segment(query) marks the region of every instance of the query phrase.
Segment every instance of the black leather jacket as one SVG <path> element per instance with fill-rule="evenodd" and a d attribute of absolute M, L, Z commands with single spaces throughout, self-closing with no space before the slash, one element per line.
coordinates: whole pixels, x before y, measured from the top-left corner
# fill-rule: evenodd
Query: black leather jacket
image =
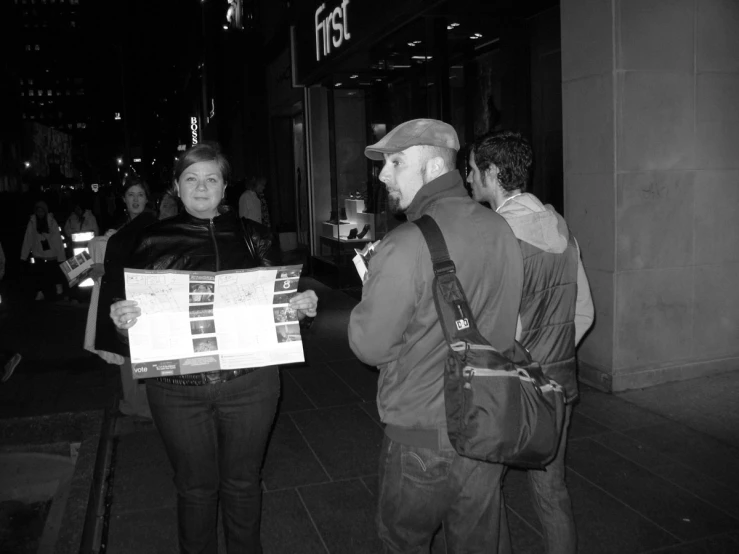
<path fill-rule="evenodd" d="M 198 219 L 185 211 L 177 216 L 161 221 L 145 229 L 133 251 L 127 268 L 152 270 L 219 271 L 277 265 L 280 263 L 279 252 L 273 245 L 272 236 L 268 228 L 256 222 L 245 219 L 240 220 L 235 211 L 228 211 L 212 219 Z"/>

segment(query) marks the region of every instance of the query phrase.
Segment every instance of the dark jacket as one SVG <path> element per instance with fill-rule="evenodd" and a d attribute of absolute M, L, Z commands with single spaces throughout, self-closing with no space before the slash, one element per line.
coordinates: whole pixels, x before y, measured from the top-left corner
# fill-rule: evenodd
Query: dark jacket
<path fill-rule="evenodd" d="M 108 239 L 105 255 L 104 266 L 105 273 L 101 280 L 96 323 L 95 349 L 116 353 L 125 356 L 129 356 L 128 347 L 121 343 L 114 325 L 110 318 L 110 308 L 114 298 L 125 298 L 125 290 L 123 268 L 128 266 L 129 258 L 138 236 L 144 228 L 157 222 L 156 215 L 149 211 L 145 211 L 122 227 Z"/>
<path fill-rule="evenodd" d="M 420 436 L 429 437 L 433 442 L 423 445 L 434 449 L 448 445 L 443 388 L 443 374 L 448 351 L 434 303 L 432 285 L 434 275 L 429 251 L 420 230 L 411 223 L 406 223 L 391 231 L 378 245 L 370 262 L 361 302 L 352 310 L 349 327 L 349 343 L 356 356 L 367 364 L 379 366 L 378 409 L 388 435 L 395 440 L 409 444 Z M 441 228 L 451 256 L 481 332 L 497 349 L 504 351 L 513 345 L 523 278 L 522 258 L 518 242 L 504 219 L 471 199 L 468 195 L 458 171 L 451 171 L 424 185 L 405 212 L 411 222 L 426 214 L 431 215 Z"/>
<path fill-rule="evenodd" d="M 588 283 L 579 255 L 578 247 L 563 218 L 550 206 L 545 206 L 532 194 L 524 193 L 510 197 L 498 209 L 498 213 L 504 217 L 519 240 L 524 261 L 524 282 L 520 312 L 521 337 L 520 342 L 530 351 L 532 358 L 541 364 L 545 374 L 564 387 L 568 401 L 574 400 L 578 395 L 576 372 L 577 366 L 575 353 L 576 345 L 593 322 L 593 306 Z"/>
<path fill-rule="evenodd" d="M 176 216 L 163 220 L 148 228 L 141 234 L 132 254 L 129 267 L 134 269 L 200 271 L 220 271 L 238 269 L 248 269 L 261 266 L 279 265 L 280 253 L 275 247 L 269 228 L 248 219 L 240 220 L 236 212 L 231 210 L 212 219 L 199 219 L 184 211 Z"/>

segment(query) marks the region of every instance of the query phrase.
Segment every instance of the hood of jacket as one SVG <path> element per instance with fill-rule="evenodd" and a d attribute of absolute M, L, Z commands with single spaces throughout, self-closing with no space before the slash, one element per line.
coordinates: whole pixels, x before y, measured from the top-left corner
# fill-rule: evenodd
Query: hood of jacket
<path fill-rule="evenodd" d="M 498 208 L 497 212 L 504 217 L 519 240 L 530 244 L 546 252 L 559 254 L 566 250 L 569 238 L 569 232 L 566 222 L 554 209 L 551 205 L 543 205 L 535 195 L 528 193 L 524 193 L 509 198 Z"/>

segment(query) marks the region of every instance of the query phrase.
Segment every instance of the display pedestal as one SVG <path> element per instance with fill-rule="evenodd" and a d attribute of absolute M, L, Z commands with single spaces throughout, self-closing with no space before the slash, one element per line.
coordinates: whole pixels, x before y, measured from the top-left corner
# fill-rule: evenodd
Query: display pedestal
<path fill-rule="evenodd" d="M 356 227 L 353 223 L 331 224 L 333 223 L 323 222 L 322 225 L 322 236 L 338 239 L 342 236 L 348 235 L 350 229 Z"/>
<path fill-rule="evenodd" d="M 356 240 L 363 242 L 374 240 L 375 232 L 375 214 L 363 212 L 365 205 L 364 200 L 350 199 L 344 201 L 347 219 L 345 223 L 331 224 L 333 223 L 323 222 L 321 233 L 323 237 L 352 242 Z M 352 229 L 357 229 L 357 233 L 361 233 L 366 225 L 369 225 L 369 229 L 361 238 L 353 239 L 347 239 Z"/>
<path fill-rule="evenodd" d="M 365 207 L 364 200 L 358 199 L 346 199 L 344 202 L 348 221 L 355 221 L 357 214 L 364 211 Z"/>

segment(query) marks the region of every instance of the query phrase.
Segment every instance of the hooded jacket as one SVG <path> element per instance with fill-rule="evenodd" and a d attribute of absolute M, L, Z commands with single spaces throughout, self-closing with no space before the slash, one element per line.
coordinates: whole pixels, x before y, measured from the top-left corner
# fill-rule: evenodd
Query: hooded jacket
<path fill-rule="evenodd" d="M 361 302 L 352 310 L 348 331 L 350 347 L 360 360 L 380 369 L 377 398 L 378 410 L 388 436 L 397 442 L 435 449 L 451 448 L 447 435 L 443 388 L 443 375 L 448 349 L 434 303 L 432 286 L 434 275 L 429 251 L 420 229 L 409 222 L 401 225 L 386 235 L 376 247 L 370 262 Z M 523 274 L 520 249 L 510 228 L 501 217 L 471 199 L 463 185 L 459 172 L 455 170 L 425 184 L 415 196 L 405 213 L 412 223 L 426 213 L 433 217 L 442 231 L 459 278 L 481 332 L 495 348 L 504 351 L 513 345 Z"/>
<path fill-rule="evenodd" d="M 87 209 L 83 213 L 81 218 L 74 212 L 70 215 L 64 227 L 64 231 L 67 237 L 71 239 L 73 234 L 92 231 L 96 236 L 100 234 L 97 221 L 91 210 Z"/>
<path fill-rule="evenodd" d="M 533 359 L 541 364 L 545 374 L 564 387 L 568 402 L 577 398 L 576 362 L 575 353 L 576 346 L 593 322 L 593 305 L 588 282 L 580 258 L 577 244 L 563 218 L 549 205 L 545 206 L 530 192 L 509 197 L 497 210 L 507 221 L 519 241 L 524 261 L 524 280 L 517 337 L 530 352 Z"/>
<path fill-rule="evenodd" d="M 37 228 L 36 215 L 32 214 L 28 223 L 21 250 L 21 259 L 25 261 L 32 257 L 47 259 L 55 259 L 59 262 L 63 262 L 66 259 L 59 226 L 52 214 L 48 212 L 48 208 L 45 202 L 37 202 L 36 207 L 43 207 L 46 212 L 46 219 L 48 227 L 48 233 L 39 233 Z"/>

